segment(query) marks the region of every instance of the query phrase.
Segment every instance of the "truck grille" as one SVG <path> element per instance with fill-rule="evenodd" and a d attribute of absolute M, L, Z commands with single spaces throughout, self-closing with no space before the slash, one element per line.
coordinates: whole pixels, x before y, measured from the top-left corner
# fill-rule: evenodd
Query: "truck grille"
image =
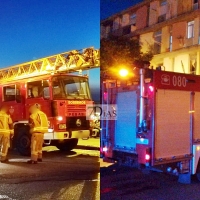
<path fill-rule="evenodd" d="M 89 127 L 89 121 L 85 119 L 87 118 L 85 117 L 78 116 L 76 117 L 68 117 L 67 120 L 66 124 L 68 129 L 88 129 Z"/>

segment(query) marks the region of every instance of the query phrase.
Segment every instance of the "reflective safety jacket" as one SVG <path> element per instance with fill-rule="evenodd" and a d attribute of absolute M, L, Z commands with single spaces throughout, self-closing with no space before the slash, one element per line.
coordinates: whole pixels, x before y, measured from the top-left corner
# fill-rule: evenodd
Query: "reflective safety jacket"
<path fill-rule="evenodd" d="M 13 123 L 11 118 L 10 115 L 7 114 L 7 113 L 0 111 L 0 133 L 3 133 L 8 134 L 12 132 L 13 131 L 9 128 L 9 124 L 10 125 Z"/>
<path fill-rule="evenodd" d="M 38 111 L 30 115 L 30 117 L 29 121 L 32 127 L 31 126 L 30 133 L 44 133 L 48 132 L 48 120 L 46 114 L 43 112 L 38 110 Z"/>

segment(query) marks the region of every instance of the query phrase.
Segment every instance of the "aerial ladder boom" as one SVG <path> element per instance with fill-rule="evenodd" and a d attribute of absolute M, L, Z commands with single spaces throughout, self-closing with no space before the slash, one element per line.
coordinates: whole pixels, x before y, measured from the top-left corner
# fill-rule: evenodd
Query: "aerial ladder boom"
<path fill-rule="evenodd" d="M 63 72 L 70 73 L 98 67 L 100 66 L 100 53 L 99 49 L 95 49 L 92 47 L 90 47 L 85 49 L 79 50 L 74 50 L 46 57 L 17 65 L 6 68 L 0 69 L 0 82 L 20 79 L 37 76 L 40 75 L 51 74 L 59 72 Z"/>

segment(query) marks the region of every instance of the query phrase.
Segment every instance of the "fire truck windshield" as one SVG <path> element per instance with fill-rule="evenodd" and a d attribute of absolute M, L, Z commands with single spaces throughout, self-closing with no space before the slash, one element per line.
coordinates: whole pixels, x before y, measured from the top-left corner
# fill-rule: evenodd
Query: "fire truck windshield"
<path fill-rule="evenodd" d="M 65 76 L 61 75 L 63 76 L 57 76 L 53 77 L 52 81 L 53 89 L 52 87 L 53 93 L 53 99 L 91 99 L 90 90 L 89 91 L 88 79 L 85 77 L 69 76 Z"/>

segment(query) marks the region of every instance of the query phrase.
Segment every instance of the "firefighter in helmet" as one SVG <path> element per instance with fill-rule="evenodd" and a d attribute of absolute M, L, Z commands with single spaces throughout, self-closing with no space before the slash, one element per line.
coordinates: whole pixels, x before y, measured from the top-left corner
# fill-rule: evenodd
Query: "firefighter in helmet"
<path fill-rule="evenodd" d="M 10 146 L 10 137 L 11 139 L 14 135 L 13 127 L 13 123 L 11 118 L 9 114 L 7 114 L 8 110 L 8 107 L 6 106 L 2 106 L 0 110 L 0 141 L 1 159 L 1 163 L 8 162 L 7 153 L 8 153 L 8 149 Z"/>
<path fill-rule="evenodd" d="M 46 132 L 48 132 L 48 122 L 46 114 L 39 109 L 41 109 L 40 105 L 36 103 L 37 104 L 32 105 L 29 110 L 30 114 L 29 120 L 31 137 L 31 160 L 30 160 L 26 163 L 33 164 L 37 164 L 37 162 L 42 162 L 42 150 L 44 134 Z"/>

